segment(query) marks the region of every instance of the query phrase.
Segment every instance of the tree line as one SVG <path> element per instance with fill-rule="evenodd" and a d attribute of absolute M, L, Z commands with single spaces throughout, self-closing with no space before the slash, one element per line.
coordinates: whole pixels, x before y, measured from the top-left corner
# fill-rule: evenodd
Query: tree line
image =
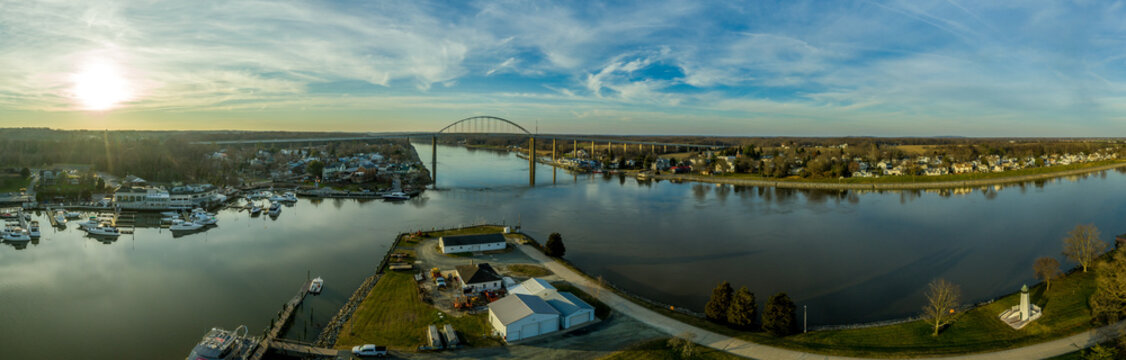
<path fill-rule="evenodd" d="M 760 315 L 758 311 L 755 295 L 744 286 L 735 291 L 729 282 L 725 281 L 716 286 L 705 308 L 705 316 L 710 320 L 739 330 L 752 331 L 760 329 L 774 336 L 782 337 L 794 334 L 799 331 L 796 312 L 796 305 L 785 292 L 777 293 L 768 299 Z"/>

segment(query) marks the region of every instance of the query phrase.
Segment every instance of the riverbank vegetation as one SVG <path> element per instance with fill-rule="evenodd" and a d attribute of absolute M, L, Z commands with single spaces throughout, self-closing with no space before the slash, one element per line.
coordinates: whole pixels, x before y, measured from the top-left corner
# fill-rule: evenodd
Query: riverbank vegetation
<path fill-rule="evenodd" d="M 27 177 L 16 174 L 4 174 L 0 176 L 0 193 L 17 192 L 27 187 L 29 183 L 29 179 Z"/>

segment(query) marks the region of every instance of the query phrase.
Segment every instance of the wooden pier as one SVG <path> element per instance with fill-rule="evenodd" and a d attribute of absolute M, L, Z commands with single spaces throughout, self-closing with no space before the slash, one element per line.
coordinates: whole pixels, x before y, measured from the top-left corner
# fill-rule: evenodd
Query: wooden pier
<path fill-rule="evenodd" d="M 335 357 L 340 353 L 340 350 L 317 347 L 310 343 L 301 342 L 287 339 L 276 339 L 268 345 L 275 351 L 284 355 L 306 357 L 324 357 L 328 358 Z"/>
<path fill-rule="evenodd" d="M 317 348 L 297 342 L 278 338 L 283 328 L 289 323 L 297 309 L 307 295 L 311 281 L 307 280 L 302 285 L 298 293 L 290 300 L 285 305 L 277 320 L 274 321 L 252 356 L 248 359 L 255 360 L 260 360 L 270 348 L 275 348 L 283 352 L 290 354 L 304 354 L 312 356 L 336 356 L 335 352 L 330 355 L 320 355 L 331 349 Z"/>

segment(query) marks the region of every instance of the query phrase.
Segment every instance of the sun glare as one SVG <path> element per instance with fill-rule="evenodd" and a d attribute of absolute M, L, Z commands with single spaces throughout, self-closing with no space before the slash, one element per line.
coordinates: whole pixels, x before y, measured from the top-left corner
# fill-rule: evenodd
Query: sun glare
<path fill-rule="evenodd" d="M 129 100 L 131 93 L 128 81 L 123 77 L 117 65 L 111 62 L 100 60 L 95 60 L 85 64 L 78 73 L 73 76 L 73 93 L 76 100 L 85 110 L 98 111 L 111 110 L 123 102 Z"/>

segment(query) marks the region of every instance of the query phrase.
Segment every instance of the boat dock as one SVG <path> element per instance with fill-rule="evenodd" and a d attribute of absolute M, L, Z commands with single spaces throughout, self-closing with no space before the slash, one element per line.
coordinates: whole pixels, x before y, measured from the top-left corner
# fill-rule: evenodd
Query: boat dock
<path fill-rule="evenodd" d="M 312 344 L 288 339 L 274 339 L 269 345 L 274 351 L 283 355 L 292 356 L 298 356 L 303 358 L 312 357 L 324 357 L 328 358 L 335 357 L 340 353 L 340 350 L 317 347 Z"/>
<path fill-rule="evenodd" d="M 307 295 L 311 281 L 307 280 L 302 285 L 298 293 L 286 303 L 276 320 L 272 324 L 264 337 L 255 351 L 249 359 L 252 360 L 261 360 L 266 353 L 272 348 L 280 352 L 290 355 L 301 355 L 317 357 L 335 357 L 338 351 L 331 349 L 319 348 L 296 341 L 283 339 L 278 338 L 283 328 L 289 323 L 297 309 Z"/>

